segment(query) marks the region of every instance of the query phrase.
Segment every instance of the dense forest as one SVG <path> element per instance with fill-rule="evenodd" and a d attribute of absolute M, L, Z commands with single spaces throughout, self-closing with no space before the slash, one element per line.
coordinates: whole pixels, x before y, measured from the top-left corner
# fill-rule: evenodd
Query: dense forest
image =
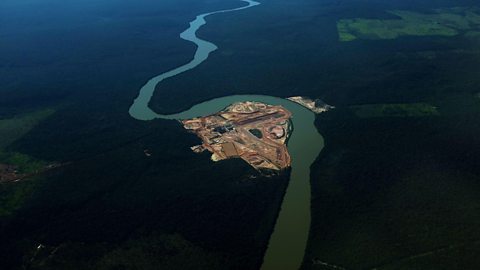
<path fill-rule="evenodd" d="M 0 4 L 2 22 L 0 50 L 0 134 L 9 137 L 9 143 L 0 144 L 0 164 L 16 155 L 36 164 L 59 162 L 63 166 L 20 182 L 0 184 L 0 269 L 259 269 L 288 180 L 289 172 L 264 178 L 239 159 L 212 163 L 207 154 L 196 155 L 188 148 L 199 142 L 195 136 L 184 131 L 179 122 L 167 120 L 138 121 L 128 116 L 128 109 L 141 86 L 150 78 L 188 61 L 195 47 L 177 36 L 198 13 L 242 5 L 237 1 L 128 1 L 114 4 L 109 1 L 64 2 L 55 0 L 34 3 L 6 0 Z M 315 124 L 325 139 L 325 147 L 311 169 L 312 199 L 312 224 L 303 269 L 330 269 L 334 266 L 350 269 L 475 269 L 479 264 L 480 234 L 479 227 L 480 155 L 479 38 L 474 36 L 404 36 L 393 39 L 359 39 L 346 42 L 339 40 L 337 21 L 356 18 L 393 20 L 398 18 L 387 10 L 412 10 L 427 14 L 438 8 L 469 7 L 479 4 L 472 0 L 410 1 L 366 1 L 264 0 L 260 6 L 233 14 L 218 14 L 208 19 L 209 24 L 199 31 L 199 36 L 215 43 L 219 48 L 207 61 L 195 69 L 168 80 L 159 85 L 150 105 L 156 112 L 167 113 L 181 111 L 201 101 L 232 94 L 265 94 L 283 97 L 302 95 L 321 99 L 337 108 L 317 116 Z M 11 127 L 12 119 L 26 119 L 24 127 Z"/>
<path fill-rule="evenodd" d="M 2 64 L 0 111 L 0 135 L 10 136 L 9 142 L 0 146 L 0 163 L 12 161 L 11 155 L 21 155 L 23 162 L 62 163 L 61 167 L 18 182 L 0 184 L 0 232 L 2 236 L 0 247 L 0 269 L 160 269 L 258 269 L 275 221 L 288 179 L 288 171 L 275 176 L 264 177 L 240 160 L 213 163 L 207 154 L 197 155 L 190 151 L 189 146 L 200 143 L 195 135 L 187 133 L 177 121 L 161 120 L 143 123 L 128 116 L 128 109 L 142 84 L 151 77 L 189 59 L 194 48 L 191 44 L 178 40 L 178 35 L 195 15 L 211 10 L 237 6 L 236 1 L 218 1 L 207 4 L 200 1 L 127 2 L 120 4 L 92 1 L 77 3 L 31 3 L 37 12 L 25 13 L 19 11 L 26 3 L 7 2 L 0 4 L 0 12 L 6 23 L 1 33 L 9 36 L 8 42 L 0 45 Z"/>

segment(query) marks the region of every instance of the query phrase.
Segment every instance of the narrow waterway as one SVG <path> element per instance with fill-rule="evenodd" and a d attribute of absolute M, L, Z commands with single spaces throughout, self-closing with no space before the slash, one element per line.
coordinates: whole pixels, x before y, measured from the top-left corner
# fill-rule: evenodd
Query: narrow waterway
<path fill-rule="evenodd" d="M 292 159 L 292 167 L 290 180 L 282 203 L 278 218 L 265 255 L 261 270 L 295 270 L 299 268 L 303 259 L 310 226 L 310 201 L 311 197 L 309 175 L 310 177 L 310 166 L 323 148 L 323 139 L 314 125 L 315 116 L 313 112 L 295 103 L 285 99 L 276 97 L 259 95 L 235 95 L 213 99 L 196 105 L 181 113 L 166 115 L 158 114 L 151 110 L 148 105 L 158 83 L 164 80 L 194 68 L 207 59 L 209 54 L 217 48 L 213 43 L 196 38 L 196 32 L 205 22 L 205 17 L 213 14 L 244 9 L 260 4 L 250 0 L 242 0 L 249 5 L 239 8 L 212 12 L 200 15 L 190 23 L 190 27 L 181 34 L 181 38 L 194 42 L 198 47 L 192 61 L 184 65 L 157 76 L 148 81 L 141 89 L 139 94 L 130 108 L 129 112 L 132 117 L 140 120 L 167 119 L 185 119 L 212 114 L 223 109 L 232 103 L 246 101 L 258 101 L 273 105 L 282 105 L 292 113 L 293 130 L 287 146 Z"/>
<path fill-rule="evenodd" d="M 139 94 L 132 105 L 129 110 L 130 115 L 135 118 L 141 120 L 151 120 L 159 117 L 160 116 L 150 109 L 148 105 L 157 85 L 164 80 L 175 76 L 185 72 L 194 68 L 206 60 L 211 53 L 217 49 L 217 45 L 197 37 L 196 33 L 200 27 L 206 24 L 205 18 L 214 14 L 237 11 L 249 8 L 259 5 L 261 3 L 251 0 L 240 0 L 248 5 L 237 8 L 222 10 L 206 13 L 197 16 L 190 24 L 189 28 L 180 34 L 181 39 L 192 42 L 197 46 L 193 59 L 189 62 L 183 65 L 161 74 L 149 80 L 140 90 Z"/>

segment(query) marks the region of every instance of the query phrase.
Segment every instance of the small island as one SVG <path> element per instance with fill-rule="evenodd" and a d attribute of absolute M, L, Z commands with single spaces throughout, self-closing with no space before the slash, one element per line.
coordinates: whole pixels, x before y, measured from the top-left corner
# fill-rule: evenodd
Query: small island
<path fill-rule="evenodd" d="M 290 167 L 291 163 L 291 159 L 286 146 L 287 139 L 291 133 L 291 122 L 290 124 L 291 113 L 282 106 L 274 106 L 263 103 L 247 101 L 235 103 L 229 106 L 220 112 L 207 116 L 184 120 L 182 122 L 184 128 L 194 133 L 202 140 L 202 144 L 191 147 L 194 152 L 199 153 L 207 150 L 212 153 L 211 160 L 216 161 L 232 158 L 240 158 L 244 160 L 258 171 L 269 170 L 278 171 Z"/>
<path fill-rule="evenodd" d="M 321 100 L 317 99 L 313 100 L 307 97 L 301 96 L 296 96 L 292 97 L 286 98 L 291 101 L 299 104 L 305 107 L 315 113 L 318 114 L 325 112 L 331 109 L 333 109 L 336 107 L 327 104 Z"/>

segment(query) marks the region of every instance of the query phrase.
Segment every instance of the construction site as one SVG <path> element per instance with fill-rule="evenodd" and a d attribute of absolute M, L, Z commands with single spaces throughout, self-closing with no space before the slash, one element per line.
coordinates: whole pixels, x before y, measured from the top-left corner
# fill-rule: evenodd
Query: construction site
<path fill-rule="evenodd" d="M 211 160 L 216 161 L 232 158 L 240 158 L 244 160 L 257 170 L 273 170 L 278 171 L 290 167 L 291 163 L 291 159 L 286 146 L 287 140 L 291 132 L 291 125 L 290 123 L 291 113 L 282 106 L 274 106 L 258 102 L 254 102 L 246 101 L 232 104 L 220 112 L 207 116 L 184 120 L 182 122 L 184 128 L 194 133 L 202 140 L 202 144 L 191 147 L 194 152 L 199 153 L 207 150 L 212 153 Z"/>

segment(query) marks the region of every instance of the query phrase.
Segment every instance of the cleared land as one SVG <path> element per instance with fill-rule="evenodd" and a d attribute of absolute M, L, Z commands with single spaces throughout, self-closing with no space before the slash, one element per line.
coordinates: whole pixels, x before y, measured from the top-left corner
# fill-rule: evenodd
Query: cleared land
<path fill-rule="evenodd" d="M 49 164 L 44 161 L 36 159 L 28 155 L 21 153 L 9 151 L 6 148 L 11 144 L 25 135 L 39 123 L 54 113 L 54 109 L 44 109 L 6 119 L 0 119 L 0 183 L 5 182 L 16 181 L 48 169 L 54 168 L 58 166 L 58 164 Z"/>
<path fill-rule="evenodd" d="M 388 12 L 399 17 L 399 19 L 389 19 L 385 20 L 356 18 L 352 19 L 342 19 L 337 22 L 337 28 L 340 41 L 352 41 L 356 39 L 368 39 L 372 40 L 385 39 L 395 39 L 402 36 L 455 36 L 466 32 L 466 36 L 474 36 L 480 28 L 480 10 L 473 8 L 468 8 L 456 7 L 458 8 L 441 9 L 437 9 L 428 14 L 402 10 L 395 10 Z"/>
<path fill-rule="evenodd" d="M 193 146 L 192 150 L 198 153 L 207 150 L 211 152 L 213 161 L 217 161 L 232 158 L 241 158 L 258 170 L 268 169 L 273 170 L 280 170 L 289 167 L 291 163 L 291 159 L 286 147 L 286 141 L 289 135 L 291 113 L 281 106 L 273 106 L 258 102 L 239 102 L 231 105 L 224 110 L 212 115 L 182 121 L 185 128 L 193 132 L 202 139 L 202 145 Z"/>
<path fill-rule="evenodd" d="M 317 99 L 313 100 L 307 97 L 297 96 L 286 98 L 289 100 L 299 104 L 307 108 L 313 112 L 317 114 L 319 114 L 327 111 L 336 107 L 329 105 L 322 101 L 323 100 Z"/>
<path fill-rule="evenodd" d="M 55 165 L 48 165 L 46 162 L 21 153 L 9 151 L 5 149 L 11 144 L 25 135 L 39 123 L 54 113 L 54 109 L 43 109 L 40 110 L 6 119 L 0 119 L 0 217 L 7 216 L 11 214 L 23 204 L 26 199 L 30 196 L 33 191 L 36 184 L 35 181 L 20 182 L 13 185 L 7 185 L 4 183 L 16 181 L 35 174 L 49 168 L 53 168 Z"/>

